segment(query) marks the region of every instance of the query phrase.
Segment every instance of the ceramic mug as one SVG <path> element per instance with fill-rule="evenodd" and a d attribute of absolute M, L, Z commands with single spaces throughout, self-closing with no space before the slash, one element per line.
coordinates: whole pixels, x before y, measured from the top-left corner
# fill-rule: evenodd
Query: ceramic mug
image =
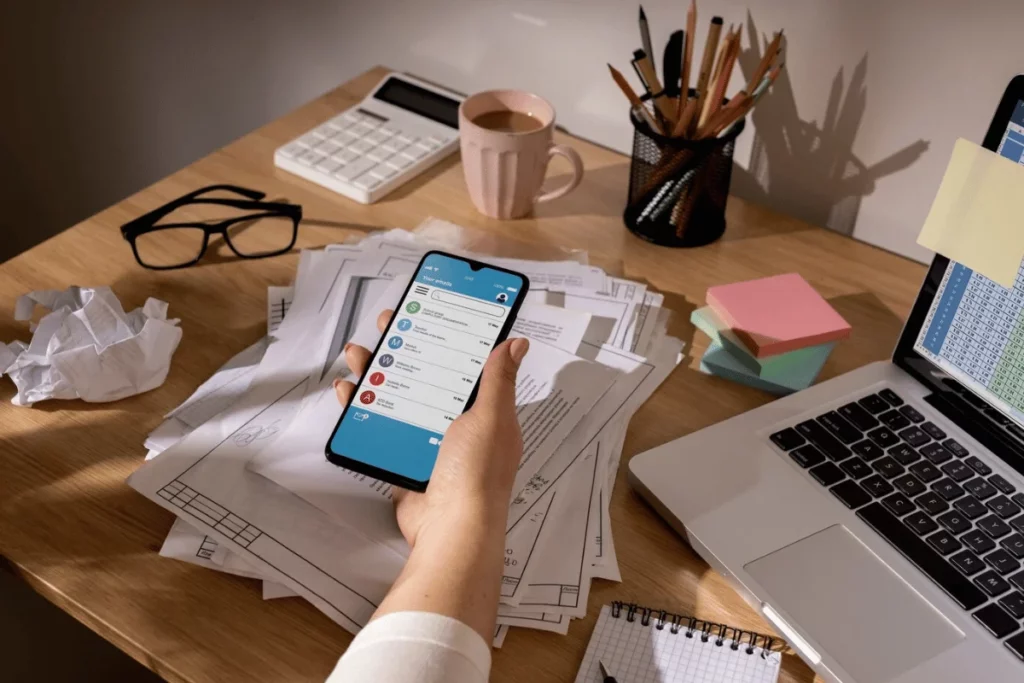
<path fill-rule="evenodd" d="M 553 106 L 537 95 L 517 90 L 494 90 L 475 94 L 464 100 L 459 108 L 459 129 L 462 161 L 467 189 L 476 208 L 486 216 L 502 219 L 518 218 L 530 213 L 536 203 L 549 201 L 566 195 L 578 186 L 583 177 L 583 164 L 578 154 L 571 147 L 553 143 L 555 112 Z M 516 112 L 533 117 L 537 128 L 523 132 L 513 132 L 490 129 L 474 124 L 474 119 L 494 112 Z M 550 160 L 555 154 L 567 158 L 573 167 L 573 176 L 563 187 L 540 194 Z"/>

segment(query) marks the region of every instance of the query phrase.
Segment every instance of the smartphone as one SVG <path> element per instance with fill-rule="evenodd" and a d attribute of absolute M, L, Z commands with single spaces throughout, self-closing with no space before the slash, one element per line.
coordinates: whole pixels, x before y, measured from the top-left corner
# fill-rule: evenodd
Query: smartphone
<path fill-rule="evenodd" d="M 506 269 L 439 251 L 430 251 L 422 258 L 372 357 L 326 446 L 326 457 L 332 463 L 410 490 L 425 491 L 448 426 L 474 402 L 483 366 L 491 350 L 507 338 L 528 289 L 528 277 Z"/>

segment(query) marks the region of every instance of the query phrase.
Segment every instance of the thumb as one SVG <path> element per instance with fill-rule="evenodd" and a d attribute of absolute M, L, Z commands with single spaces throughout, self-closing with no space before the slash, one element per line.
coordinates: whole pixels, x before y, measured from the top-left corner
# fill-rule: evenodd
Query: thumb
<path fill-rule="evenodd" d="M 523 337 L 507 340 L 493 350 L 487 360 L 482 373 L 480 385 L 474 411 L 480 406 L 487 411 L 514 409 L 516 377 L 521 362 L 529 348 L 529 341 Z"/>

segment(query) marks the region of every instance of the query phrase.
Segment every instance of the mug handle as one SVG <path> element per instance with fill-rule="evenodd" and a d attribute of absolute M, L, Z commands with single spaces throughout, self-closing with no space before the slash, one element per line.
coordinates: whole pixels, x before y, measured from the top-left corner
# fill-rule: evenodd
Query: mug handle
<path fill-rule="evenodd" d="M 566 145 L 558 144 L 552 144 L 548 150 L 548 158 L 549 164 L 552 157 L 558 155 L 565 157 L 571 164 L 573 168 L 573 176 L 568 183 L 559 188 L 550 191 L 540 195 L 535 200 L 536 203 L 541 203 L 562 197 L 566 195 L 577 187 L 581 181 L 583 176 L 583 163 L 577 152 L 572 148 Z"/>

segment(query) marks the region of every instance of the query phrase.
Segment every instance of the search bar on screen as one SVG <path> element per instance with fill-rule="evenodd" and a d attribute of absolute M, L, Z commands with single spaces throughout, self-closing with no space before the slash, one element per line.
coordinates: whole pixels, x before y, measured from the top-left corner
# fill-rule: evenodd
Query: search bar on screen
<path fill-rule="evenodd" d="M 434 290 L 431 294 L 431 299 L 445 304 L 462 308 L 486 315 L 497 317 L 503 317 L 506 309 L 501 306 L 481 301 L 481 300 L 445 291 Z"/>

